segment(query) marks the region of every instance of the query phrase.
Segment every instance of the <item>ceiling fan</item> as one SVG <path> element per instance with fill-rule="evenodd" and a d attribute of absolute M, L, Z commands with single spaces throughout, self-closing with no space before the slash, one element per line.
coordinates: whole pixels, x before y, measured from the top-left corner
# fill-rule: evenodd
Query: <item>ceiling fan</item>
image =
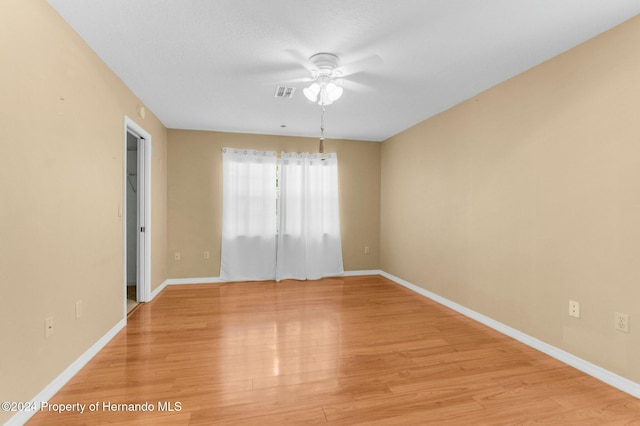
<path fill-rule="evenodd" d="M 338 84 L 342 76 L 342 72 L 338 69 L 339 63 L 339 56 L 329 53 L 318 53 L 310 56 L 309 61 L 313 66 L 311 70 L 313 83 L 310 86 L 303 89 L 303 93 L 307 99 L 313 102 L 317 102 L 321 105 L 329 105 L 342 96 L 343 92 L 343 88 Z"/>
<path fill-rule="evenodd" d="M 336 54 L 324 52 L 320 52 L 313 55 L 306 60 L 301 61 L 303 66 L 310 72 L 311 76 L 309 77 L 290 80 L 291 83 L 301 82 L 312 83 L 302 90 L 307 99 L 322 106 L 326 106 L 331 104 L 342 96 L 345 88 L 352 90 L 358 90 L 368 87 L 351 79 L 356 74 L 363 72 L 363 70 L 380 64 L 382 61 L 379 56 L 373 55 L 346 65 L 341 65 L 340 59 Z"/>
<path fill-rule="evenodd" d="M 320 135 L 319 146 L 319 153 L 324 154 L 324 119 L 325 106 L 329 105 L 340 98 L 344 91 L 343 86 L 346 82 L 352 88 L 367 87 L 363 85 L 343 78 L 362 72 L 359 68 L 363 68 L 367 65 L 371 66 L 375 64 L 379 64 L 381 60 L 379 56 L 375 55 L 356 62 L 347 67 L 340 67 L 340 58 L 333 53 L 321 52 L 313 55 L 306 61 L 302 63 L 312 75 L 310 77 L 293 80 L 290 82 L 311 82 L 311 84 L 303 89 L 304 96 L 311 102 L 318 103 L 321 107 Z M 324 155 L 321 157 L 324 161 Z"/>

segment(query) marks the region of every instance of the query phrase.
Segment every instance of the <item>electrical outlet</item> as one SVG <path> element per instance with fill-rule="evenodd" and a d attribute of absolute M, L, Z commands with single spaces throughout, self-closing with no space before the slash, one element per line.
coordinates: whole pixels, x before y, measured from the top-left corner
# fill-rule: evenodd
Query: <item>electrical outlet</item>
<path fill-rule="evenodd" d="M 570 300 L 569 303 L 569 316 L 575 317 L 576 318 L 580 318 L 580 306 L 579 302 Z"/>
<path fill-rule="evenodd" d="M 204 259 L 209 259 L 210 257 L 210 252 L 208 251 L 204 251 L 203 256 Z"/>
<path fill-rule="evenodd" d="M 54 334 L 54 318 L 52 317 L 47 317 L 49 318 L 45 318 L 45 339 L 48 338 Z"/>
<path fill-rule="evenodd" d="M 82 300 L 78 300 L 75 304 L 75 313 L 76 319 L 78 319 L 82 317 L 83 311 L 83 304 Z"/>
<path fill-rule="evenodd" d="M 370 252 L 370 248 L 367 246 L 364 247 L 364 252 L 365 254 L 369 254 Z"/>
<path fill-rule="evenodd" d="M 614 324 L 615 329 L 622 332 L 629 333 L 629 318 L 628 314 L 625 314 L 617 312 L 615 314 L 615 326 Z"/>
<path fill-rule="evenodd" d="M 181 259 L 181 253 L 179 252 L 175 252 L 174 255 L 174 260 L 176 261 L 180 261 Z"/>

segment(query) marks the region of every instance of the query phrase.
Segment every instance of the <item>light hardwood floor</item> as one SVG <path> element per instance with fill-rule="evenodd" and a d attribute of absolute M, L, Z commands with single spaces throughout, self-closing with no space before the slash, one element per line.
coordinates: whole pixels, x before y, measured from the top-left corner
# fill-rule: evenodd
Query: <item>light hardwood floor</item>
<path fill-rule="evenodd" d="M 157 424 L 190 425 L 230 424 L 236 425 L 299 424 L 452 424 L 456 425 L 551 424 L 567 425 L 640 424 L 640 401 L 524 345 L 483 326 L 377 275 L 304 282 L 295 281 L 175 286 L 167 287 L 153 302 L 142 305 L 128 319 L 128 326 L 119 334 L 49 402 L 54 403 L 99 403 L 97 412 L 74 413 L 38 412 L 29 425 L 115 424 L 138 425 Z M 147 402 L 154 406 L 154 412 L 107 411 L 103 404 L 139 404 Z M 159 411 L 158 404 L 168 404 L 177 411 Z"/>

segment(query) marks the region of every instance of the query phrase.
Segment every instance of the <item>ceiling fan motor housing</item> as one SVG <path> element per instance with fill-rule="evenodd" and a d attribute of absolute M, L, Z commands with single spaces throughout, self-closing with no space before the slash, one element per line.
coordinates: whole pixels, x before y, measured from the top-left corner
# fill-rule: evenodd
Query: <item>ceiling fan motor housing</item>
<path fill-rule="evenodd" d="M 317 69 L 315 77 L 324 76 L 328 76 L 337 77 L 335 72 L 339 65 L 339 59 L 336 55 L 329 53 L 319 53 L 314 55 L 309 58 L 310 62 L 314 64 Z"/>

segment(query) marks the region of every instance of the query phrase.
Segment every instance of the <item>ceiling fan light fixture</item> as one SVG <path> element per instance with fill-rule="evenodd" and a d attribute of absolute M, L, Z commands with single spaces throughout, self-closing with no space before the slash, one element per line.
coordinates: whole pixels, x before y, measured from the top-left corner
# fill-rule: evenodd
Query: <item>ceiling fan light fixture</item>
<path fill-rule="evenodd" d="M 328 95 L 328 98 L 332 101 L 334 101 L 338 99 L 342 96 L 343 92 L 343 88 L 339 86 L 333 82 L 330 82 L 326 87 L 326 91 Z"/>
<path fill-rule="evenodd" d="M 315 82 L 308 87 L 303 89 L 303 93 L 308 100 L 312 102 L 317 102 L 321 105 L 329 105 L 342 96 L 343 92 L 343 88 L 338 85 L 326 76 L 318 78 L 318 82 Z"/>
<path fill-rule="evenodd" d="M 303 89 L 304 94 L 307 99 L 313 102 L 316 102 L 318 95 L 321 90 L 319 84 L 314 82 L 313 84 L 312 84 L 308 87 Z"/>
<path fill-rule="evenodd" d="M 342 77 L 342 73 L 337 69 L 339 65 L 339 59 L 336 55 L 328 53 L 318 53 L 308 59 L 314 64 L 315 68 L 312 74 L 314 81 L 309 87 L 302 89 L 306 98 L 315 103 L 316 101 L 320 106 L 329 105 L 340 98 L 343 93 L 343 88 L 337 85 L 334 79 Z"/>

